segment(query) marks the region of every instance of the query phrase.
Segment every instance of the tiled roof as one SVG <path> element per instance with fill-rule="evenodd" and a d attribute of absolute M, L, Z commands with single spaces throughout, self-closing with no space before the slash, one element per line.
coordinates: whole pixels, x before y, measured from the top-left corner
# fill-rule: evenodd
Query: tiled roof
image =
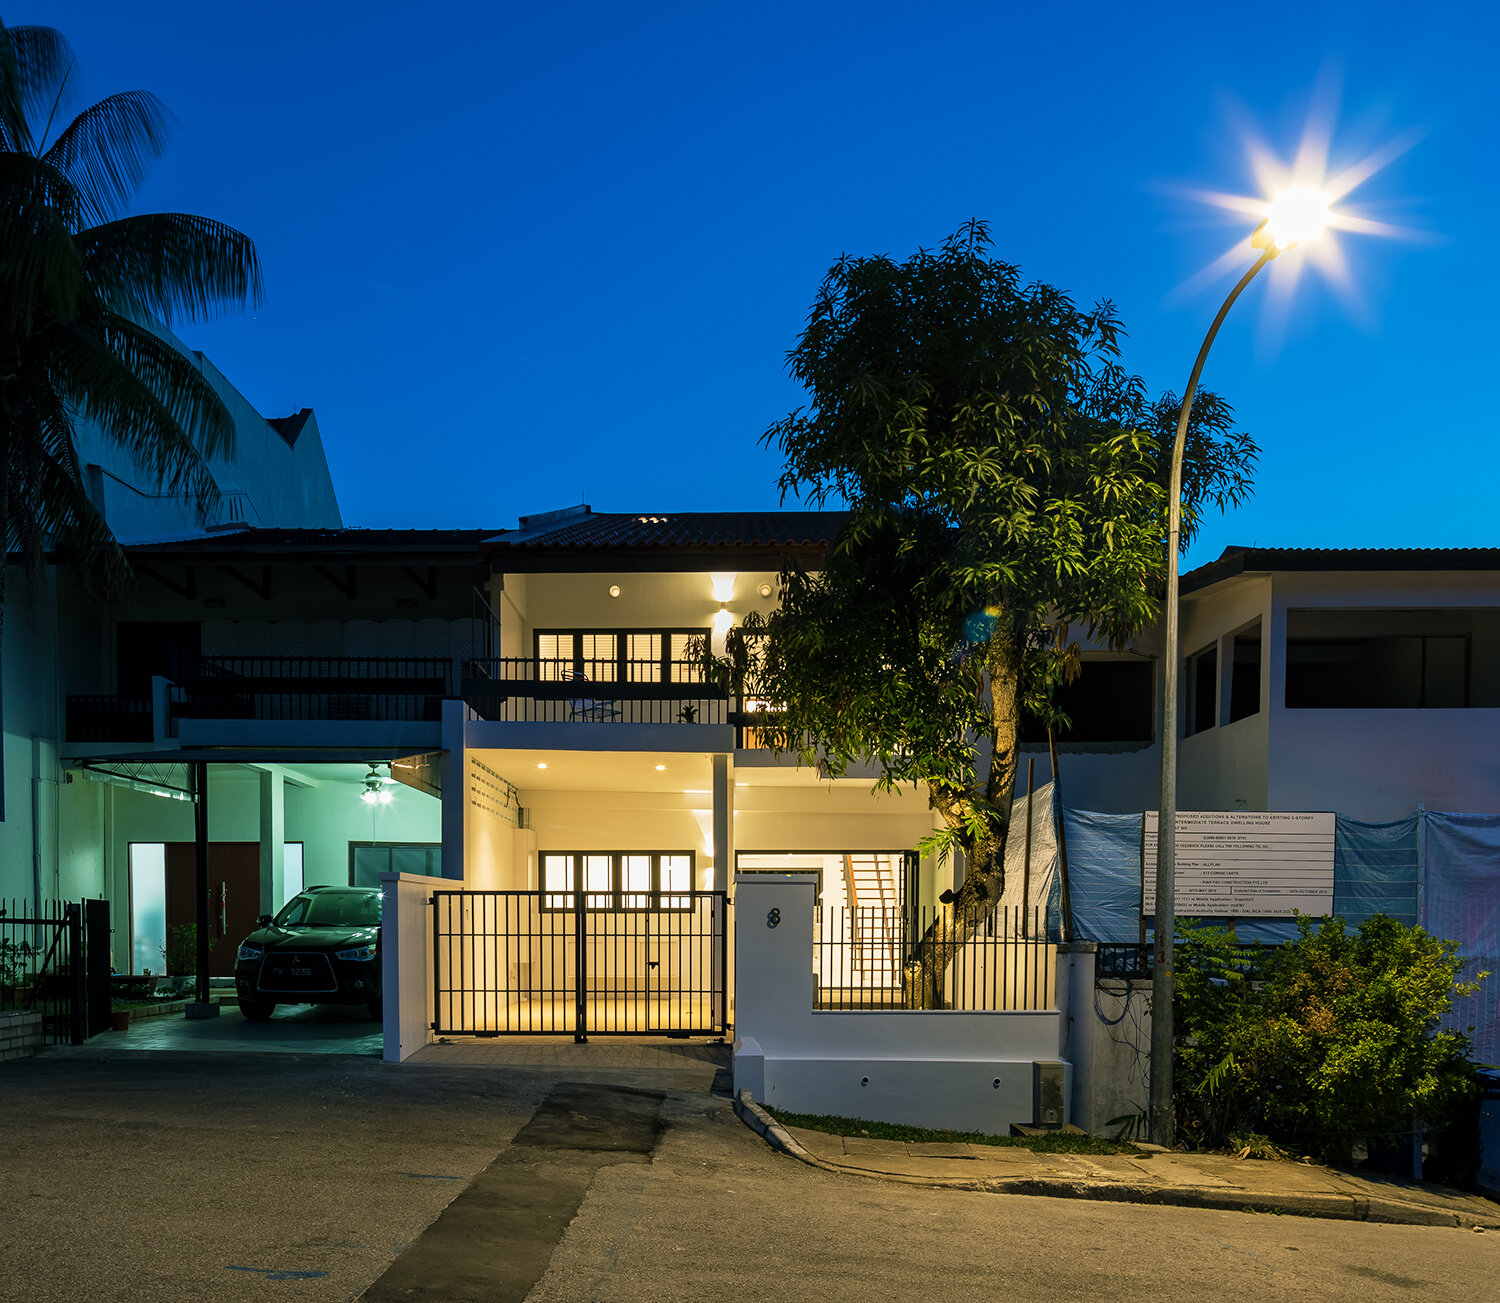
<path fill-rule="evenodd" d="M 131 556 L 248 553 L 354 553 L 374 551 L 421 552 L 468 552 L 478 561 L 478 544 L 501 533 L 494 529 L 284 529 L 259 527 L 223 531 L 176 541 L 128 546 L 127 551 Z"/>
<path fill-rule="evenodd" d="M 1230 546 L 1217 559 L 1184 575 L 1180 584 L 1184 593 L 1201 589 L 1228 578 L 1245 573 L 1292 572 L 1500 571 L 1500 548 L 1261 548 Z"/>
<path fill-rule="evenodd" d="M 293 415 L 285 417 L 267 418 L 267 422 L 282 438 L 290 446 L 294 446 L 301 432 L 312 412 L 312 408 L 303 408 Z"/>
<path fill-rule="evenodd" d="M 848 517 L 844 512 L 787 511 L 775 512 L 591 513 L 560 521 L 556 528 L 514 538 L 496 537 L 486 550 L 537 549 L 572 549 L 586 551 L 625 549 L 822 547 L 831 542 Z"/>

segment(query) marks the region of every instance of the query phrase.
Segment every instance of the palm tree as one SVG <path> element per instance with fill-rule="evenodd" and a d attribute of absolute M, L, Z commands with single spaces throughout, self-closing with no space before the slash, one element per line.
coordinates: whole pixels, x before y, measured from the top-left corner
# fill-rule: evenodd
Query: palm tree
<path fill-rule="evenodd" d="M 111 95 L 58 128 L 75 62 L 65 38 L 49 27 L 0 25 L 0 466 L 0 541 L 36 577 L 50 549 L 84 568 L 109 592 L 128 574 L 122 550 L 87 492 L 77 453 L 76 423 L 88 420 L 167 492 L 190 497 L 205 517 L 218 498 L 207 459 L 233 451 L 232 415 L 197 368 L 160 333 L 157 325 L 210 318 L 225 307 L 259 303 L 262 287 L 258 259 L 250 239 L 217 221 L 182 213 L 122 215 L 148 167 L 165 145 L 172 117 L 154 96 L 141 90 Z M 4 565 L 0 563 L 0 605 L 4 598 Z"/>

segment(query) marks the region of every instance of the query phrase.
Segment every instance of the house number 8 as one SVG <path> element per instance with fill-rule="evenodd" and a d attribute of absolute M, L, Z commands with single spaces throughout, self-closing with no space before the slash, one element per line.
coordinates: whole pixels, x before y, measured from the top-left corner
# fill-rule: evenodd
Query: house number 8
<path fill-rule="evenodd" d="M 772 908 L 767 915 L 767 927 L 773 929 L 777 927 L 781 920 L 781 916 L 779 908 Z"/>

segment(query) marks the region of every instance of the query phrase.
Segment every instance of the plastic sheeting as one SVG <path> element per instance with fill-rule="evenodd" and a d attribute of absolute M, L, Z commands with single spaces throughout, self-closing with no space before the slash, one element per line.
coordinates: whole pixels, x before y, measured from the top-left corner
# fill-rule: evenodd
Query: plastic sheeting
<path fill-rule="evenodd" d="M 1423 926 L 1433 935 L 1455 940 L 1467 962 L 1463 976 L 1471 980 L 1480 970 L 1500 974 L 1500 815 L 1422 812 L 1420 816 L 1420 909 Z M 1480 1063 L 1500 1064 L 1500 976 L 1489 977 L 1476 995 L 1456 1001 L 1447 1025 L 1461 1030 L 1472 1028 L 1473 1058 Z"/>
<path fill-rule="evenodd" d="M 1385 913 L 1408 925 L 1420 922 L 1431 934 L 1456 941 L 1466 961 L 1465 978 L 1484 970 L 1494 974 L 1477 995 L 1456 1001 L 1448 1025 L 1472 1030 L 1473 1056 L 1480 1063 L 1500 1064 L 1500 815 L 1448 813 L 1420 810 L 1407 818 L 1387 823 L 1370 823 L 1339 817 L 1336 821 L 1333 912 L 1354 927 L 1376 913 Z M 1135 943 L 1141 935 L 1141 816 L 1066 810 L 1061 812 L 1066 839 L 1075 934 L 1078 940 Z M 1236 930 L 1240 938 L 1275 943 L 1295 938 L 1296 926 L 1292 919 L 1237 919 Z M 1201 919 L 1202 924 L 1223 925 L 1226 919 Z"/>
<path fill-rule="evenodd" d="M 1029 803 L 1027 796 L 1017 796 L 1013 803 L 1006 845 L 1004 887 L 1000 903 L 1001 910 L 1015 910 L 1024 903 L 1034 910 L 1043 911 L 1047 936 L 1056 939 L 1061 937 L 1061 896 L 1056 845 L 1053 784 L 1049 782 L 1037 787 Z M 1031 811 L 1030 866 L 1028 891 L 1026 828 L 1028 804 Z"/>

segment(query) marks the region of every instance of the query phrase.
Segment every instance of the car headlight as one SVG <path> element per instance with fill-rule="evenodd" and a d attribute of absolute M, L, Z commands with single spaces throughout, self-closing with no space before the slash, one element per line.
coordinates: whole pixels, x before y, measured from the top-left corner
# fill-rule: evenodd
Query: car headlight
<path fill-rule="evenodd" d="M 367 961 L 374 958 L 376 950 L 374 943 L 335 951 L 335 957 L 342 960 L 357 961 Z"/>
<path fill-rule="evenodd" d="M 237 957 L 239 961 L 251 961 L 260 959 L 263 953 L 263 947 L 247 944 L 242 944 L 239 948 Z"/>

